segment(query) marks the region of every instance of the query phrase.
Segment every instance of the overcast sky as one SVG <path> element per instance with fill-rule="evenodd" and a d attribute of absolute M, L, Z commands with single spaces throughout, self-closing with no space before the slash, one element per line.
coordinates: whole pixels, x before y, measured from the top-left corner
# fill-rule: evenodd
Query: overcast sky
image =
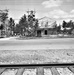
<path fill-rule="evenodd" d="M 66 19 L 64 20 L 72 19 L 73 21 L 74 17 L 74 0 L 0 0 L 0 9 L 9 9 L 9 17 L 11 17 L 15 19 L 20 19 L 20 17 L 24 14 L 25 14 L 28 9 L 30 10 L 31 9 L 35 9 L 36 11 L 36 17 L 40 18 L 41 17 L 46 16 L 54 18 L 57 20 Z"/>

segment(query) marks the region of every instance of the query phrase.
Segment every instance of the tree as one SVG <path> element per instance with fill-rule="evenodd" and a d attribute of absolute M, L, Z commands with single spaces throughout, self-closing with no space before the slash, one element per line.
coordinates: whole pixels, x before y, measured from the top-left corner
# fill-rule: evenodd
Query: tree
<path fill-rule="evenodd" d="M 24 36 L 24 35 L 27 36 L 35 36 L 36 30 L 38 26 L 38 20 L 36 19 L 34 13 L 33 15 L 33 11 L 28 11 L 31 13 L 29 14 L 28 15 L 28 19 L 25 14 L 22 16 L 20 20 L 18 25 L 19 29 L 21 35 Z"/>
<path fill-rule="evenodd" d="M 35 18 L 34 11 L 30 11 L 30 14 L 28 16 L 28 25 L 29 29 L 28 27 L 29 31 L 29 36 L 35 36 L 36 30 L 38 26 L 38 20 Z"/>
<path fill-rule="evenodd" d="M 36 31 L 38 28 L 38 19 L 35 19 L 34 24 L 34 37 L 36 33 Z"/>
<path fill-rule="evenodd" d="M 9 26 L 12 37 L 14 35 L 14 31 L 15 25 L 14 19 L 10 18 L 9 21 Z"/>
<path fill-rule="evenodd" d="M 67 24 L 66 28 L 67 27 L 72 28 L 74 27 L 72 20 L 70 20 Z"/>
<path fill-rule="evenodd" d="M 71 33 L 74 28 L 74 26 L 72 21 L 71 19 L 68 23 L 64 21 L 63 20 L 63 24 L 64 32 L 67 34 L 71 34 Z"/>
<path fill-rule="evenodd" d="M 5 29 L 4 28 L 3 24 L 1 24 L 0 29 L 1 30 Z"/>
<path fill-rule="evenodd" d="M 64 20 L 62 26 L 64 29 L 67 25 L 67 24 Z"/>
<path fill-rule="evenodd" d="M 17 35 L 21 34 L 20 33 L 20 28 L 19 24 L 16 24 L 14 28 L 14 33 Z"/>
<path fill-rule="evenodd" d="M 22 16 L 19 22 L 19 27 L 20 33 L 21 35 L 25 35 L 26 30 L 27 32 L 28 25 L 26 15 L 24 14 L 23 18 Z"/>
<path fill-rule="evenodd" d="M 0 26 L 0 37 L 4 34 L 1 34 L 3 29 L 5 30 L 5 35 L 6 33 L 6 21 L 8 17 L 8 10 L 1 10 L 0 15 L 0 20 L 2 24 Z"/>
<path fill-rule="evenodd" d="M 8 13 L 2 13 L 2 15 L 0 17 L 1 17 L 1 21 L 4 22 L 5 22 L 5 21 L 8 17 Z"/>
<path fill-rule="evenodd" d="M 58 33 L 62 32 L 61 31 L 61 26 L 60 25 L 56 27 L 58 28 L 56 28 Z"/>

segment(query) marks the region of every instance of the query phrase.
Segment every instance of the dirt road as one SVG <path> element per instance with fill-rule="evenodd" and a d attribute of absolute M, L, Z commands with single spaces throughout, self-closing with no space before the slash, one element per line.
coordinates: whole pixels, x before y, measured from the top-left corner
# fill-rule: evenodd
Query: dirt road
<path fill-rule="evenodd" d="M 0 40 L 0 50 L 40 50 L 53 49 L 74 49 L 74 38 L 57 38 L 59 39 L 55 38 L 57 39 L 37 39 L 23 40 L 12 40 L 14 39 L 8 40 Z"/>

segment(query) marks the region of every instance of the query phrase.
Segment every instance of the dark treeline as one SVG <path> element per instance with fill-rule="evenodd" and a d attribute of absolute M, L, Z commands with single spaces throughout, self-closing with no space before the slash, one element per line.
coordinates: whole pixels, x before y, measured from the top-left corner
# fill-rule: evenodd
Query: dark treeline
<path fill-rule="evenodd" d="M 29 15 L 28 16 L 24 14 L 20 19 L 18 24 L 15 24 L 15 22 L 13 18 L 9 18 L 8 20 L 8 24 L 7 25 L 3 23 L 5 22 L 5 21 L 8 17 L 7 18 L 8 14 L 4 15 L 2 15 L 2 19 L 1 17 L 2 21 L 2 24 L 0 26 L 0 30 L 3 31 L 5 29 L 7 29 L 7 33 L 6 31 L 7 36 L 13 36 L 17 35 L 26 36 L 35 36 L 37 27 L 38 27 L 38 19 L 36 19 L 34 13 L 33 15 L 33 11 L 30 11 Z M 3 14 L 3 13 L 2 12 L 2 14 Z M 6 27 L 5 28 L 5 26 L 6 26 Z"/>
<path fill-rule="evenodd" d="M 2 24 L 0 26 L 0 30 L 2 31 L 4 29 L 8 30 L 5 32 L 7 36 L 14 36 L 18 35 L 25 36 L 35 36 L 36 35 L 36 31 L 39 25 L 38 20 L 39 19 L 36 19 L 34 14 L 32 10 L 29 15 L 28 13 L 28 16 L 24 14 L 20 19 L 18 24 L 15 24 L 15 22 L 13 18 L 9 18 L 8 21 L 7 25 L 5 20 L 8 18 L 8 14 L 6 13 L 2 13 L 1 20 Z M 63 20 L 62 25 L 56 26 L 55 27 L 57 34 L 72 34 L 72 32 L 74 29 L 74 21 L 73 23 L 71 19 L 69 22 L 64 21 Z"/>
<path fill-rule="evenodd" d="M 12 35 L 16 35 L 29 36 L 35 36 L 36 30 L 38 26 L 38 19 L 36 19 L 34 13 L 33 15 L 33 11 L 31 11 L 30 15 L 27 16 L 24 14 L 19 21 L 19 23 L 15 25 L 14 22 L 13 18 L 11 21 L 10 19 L 10 23 L 11 25 L 10 26 L 12 27 L 10 27 L 13 32 L 12 33 L 11 31 Z M 13 21 L 12 22 L 12 20 L 13 20 Z"/>
<path fill-rule="evenodd" d="M 71 19 L 69 22 L 63 21 L 62 25 L 57 26 L 57 33 L 61 33 L 60 34 L 62 33 L 63 34 L 72 34 L 72 32 L 74 28 L 74 21 L 73 23 Z"/>
<path fill-rule="evenodd" d="M 14 28 L 14 30 L 13 30 L 13 25 L 12 28 L 13 32 L 15 32 L 13 33 L 17 35 L 28 36 L 35 36 L 37 28 L 38 28 L 38 20 L 32 17 L 29 21 L 29 19 L 28 17 L 27 19 L 25 14 L 20 20 L 18 25 L 17 23 L 16 26 Z M 64 21 L 63 20 L 62 25 L 56 26 L 55 27 L 57 34 L 67 34 L 71 35 L 73 30 L 74 30 L 74 24 L 71 19 L 69 22 Z"/>

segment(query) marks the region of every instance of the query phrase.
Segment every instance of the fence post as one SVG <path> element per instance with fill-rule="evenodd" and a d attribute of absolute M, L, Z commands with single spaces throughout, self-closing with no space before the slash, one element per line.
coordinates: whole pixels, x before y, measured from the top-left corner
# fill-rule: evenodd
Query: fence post
<path fill-rule="evenodd" d="M 44 68 L 42 67 L 37 67 L 36 70 L 36 75 L 44 75 Z"/>

